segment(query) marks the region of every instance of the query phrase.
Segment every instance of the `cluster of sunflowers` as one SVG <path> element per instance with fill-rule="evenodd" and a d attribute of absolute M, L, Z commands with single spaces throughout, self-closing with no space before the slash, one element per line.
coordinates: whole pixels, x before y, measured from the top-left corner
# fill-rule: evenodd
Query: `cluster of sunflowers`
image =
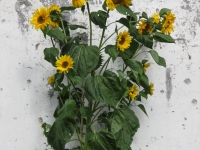
<path fill-rule="evenodd" d="M 132 5 L 132 0 L 106 0 L 102 6 L 103 10 L 90 12 L 89 4 L 88 0 L 72 0 L 72 6 L 60 7 L 55 4 L 47 8 L 42 7 L 36 10 L 31 18 L 30 23 L 34 26 L 36 30 L 41 29 L 46 39 L 47 34 L 51 39 L 52 47 L 44 49 L 45 60 L 49 62 L 55 67 L 56 73 L 48 78 L 48 82 L 52 87 L 54 91 L 58 92 L 58 106 L 55 111 L 54 116 L 56 120 L 52 126 L 45 123 L 42 125 L 49 144 L 56 150 L 64 150 L 66 143 L 74 140 L 78 140 L 81 144 L 76 148 L 70 150 L 92 150 L 96 149 L 109 150 L 131 150 L 130 146 L 132 141 L 132 137 L 139 127 L 139 123 L 138 119 L 130 108 L 133 104 L 137 106 L 147 115 L 145 108 L 142 103 L 142 98 L 148 99 L 148 95 L 153 95 L 154 91 L 154 84 L 150 82 L 146 74 L 147 68 L 151 66 L 148 60 L 144 59 L 140 62 L 134 59 L 143 52 L 139 52 L 143 46 L 152 49 L 147 51 L 152 57 L 158 65 L 166 67 L 165 59 L 159 56 L 155 50 L 152 50 L 153 43 L 154 41 L 170 43 L 174 43 L 174 39 L 170 35 L 174 30 L 175 15 L 169 9 L 164 8 L 150 17 L 144 12 L 140 14 L 132 11 L 128 6 Z M 71 24 L 62 18 L 62 11 L 71 11 L 80 8 L 83 13 L 85 10 L 85 4 L 88 12 L 89 23 L 90 31 L 89 29 L 90 36 L 88 44 L 82 41 L 80 37 L 72 37 L 70 34 L 71 30 L 82 29 L 88 29 L 84 26 Z M 111 26 L 106 24 L 109 17 L 109 12 L 115 10 L 119 13 L 126 16 L 121 18 L 115 22 L 122 25 L 121 27 L 116 26 L 114 32 L 105 39 L 105 31 Z M 92 23 L 102 30 L 99 46 L 92 45 Z M 115 61 L 118 57 L 122 58 L 123 68 L 111 70 L 107 68 L 110 60 Z M 103 123 L 105 128 L 97 132 L 93 124 L 95 121 Z M 114 35 L 116 35 L 116 40 L 113 45 L 106 45 L 106 41 Z M 107 60 L 103 62 L 103 52 L 109 55 Z M 70 139 L 75 132 L 77 135 L 78 139 Z M 105 113 L 101 110 L 109 108 Z M 123 27 L 127 29 L 120 32 Z M 67 82 L 63 82 L 66 78 Z"/>

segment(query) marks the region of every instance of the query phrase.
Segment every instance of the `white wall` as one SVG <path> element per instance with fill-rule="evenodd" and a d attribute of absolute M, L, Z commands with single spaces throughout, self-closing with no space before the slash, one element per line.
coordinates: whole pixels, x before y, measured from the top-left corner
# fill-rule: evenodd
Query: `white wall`
<path fill-rule="evenodd" d="M 143 1 L 139 0 L 135 0 L 132 8 L 138 11 L 145 11 L 151 15 L 158 9 L 165 7 L 170 8 L 176 15 L 175 31 L 172 35 L 176 40 L 176 44 L 162 44 L 158 43 L 153 46 L 161 56 L 165 57 L 167 64 L 166 68 L 157 66 L 148 54 L 141 55 L 139 59 L 146 57 L 151 59 L 152 64 L 147 73 L 150 79 L 155 85 L 155 94 L 147 100 L 142 100 L 150 117 L 146 117 L 138 108 L 133 107 L 140 121 L 141 126 L 135 136 L 132 146 L 132 150 L 200 150 L 200 144 L 200 70 L 200 0 L 147 0 Z M 50 39 L 44 40 L 42 33 L 33 29 L 29 24 L 29 19 L 33 12 L 37 8 L 55 3 L 62 5 L 72 3 L 64 0 L 0 0 L 0 150 L 44 150 L 48 148 L 46 140 L 42 133 L 41 122 L 44 121 L 50 123 L 54 122 L 52 115 L 56 105 L 56 94 L 51 99 L 48 93 L 50 88 L 47 84 L 47 77 L 54 73 L 54 68 L 43 59 L 43 48 L 49 47 Z M 78 15 L 71 14 L 65 17 L 74 22 L 78 20 L 80 24 L 88 24 L 81 16 L 80 10 Z M 103 1 L 91 1 L 93 10 L 97 9 L 97 6 Z M 96 41 L 98 41 L 99 34 L 95 34 Z M 82 35 L 87 39 L 87 33 Z"/>

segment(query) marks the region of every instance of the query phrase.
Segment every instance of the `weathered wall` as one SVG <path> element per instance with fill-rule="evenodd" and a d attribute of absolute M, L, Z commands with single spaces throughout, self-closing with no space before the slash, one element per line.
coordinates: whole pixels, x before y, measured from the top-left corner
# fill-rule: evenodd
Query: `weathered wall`
<path fill-rule="evenodd" d="M 140 120 L 141 127 L 136 134 L 132 146 L 133 150 L 200 150 L 200 121 L 199 117 L 200 113 L 200 43 L 200 0 L 147 0 L 143 1 L 139 0 L 134 0 L 134 6 L 131 7 L 137 11 L 145 11 L 152 14 L 160 8 L 166 7 L 171 9 L 176 14 L 177 18 L 175 25 L 175 31 L 172 35 L 176 40 L 176 44 L 165 44 L 155 43 L 154 48 L 162 56 L 166 58 L 167 68 L 157 66 L 151 58 L 152 65 L 147 72 L 150 79 L 155 85 L 155 94 L 147 100 L 143 101 L 149 116 L 147 118 L 139 109 L 133 107 Z M 52 92 L 51 89 L 47 84 L 47 77 L 54 73 L 54 69 L 50 64 L 43 60 L 43 49 L 49 45 L 49 39 L 44 40 L 42 33 L 33 29 L 29 24 L 29 19 L 36 8 L 49 5 L 55 3 L 62 5 L 70 4 L 72 1 L 56 0 L 0 0 L 0 46 L 1 44 L 0 63 L 0 150 L 44 150 L 48 147 L 45 138 L 42 133 L 41 124 L 42 120 L 49 123 L 53 121 L 52 115 L 56 105 L 55 96 Z M 87 25 L 87 22 L 81 16 L 80 10 L 78 15 L 73 13 L 66 14 L 66 18 L 74 22 L 78 21 L 80 24 Z M 103 2 L 102 1 L 91 1 L 92 9 L 97 9 L 97 6 Z M 88 38 L 87 33 L 80 32 L 79 34 L 87 41 Z M 145 53 L 137 59 L 145 58 L 151 57 Z M 94 39 L 99 40 L 99 34 L 96 34 Z"/>

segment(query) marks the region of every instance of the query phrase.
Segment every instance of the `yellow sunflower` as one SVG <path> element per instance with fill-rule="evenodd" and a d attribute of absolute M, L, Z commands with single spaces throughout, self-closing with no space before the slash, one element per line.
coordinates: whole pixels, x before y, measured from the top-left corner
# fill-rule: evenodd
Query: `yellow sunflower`
<path fill-rule="evenodd" d="M 150 67 L 150 63 L 148 63 L 143 66 L 144 73 L 145 73 L 147 68 Z"/>
<path fill-rule="evenodd" d="M 176 16 L 175 18 L 175 14 L 172 14 L 171 11 L 169 12 L 164 16 L 165 18 L 165 20 L 162 26 L 161 33 L 164 33 L 169 35 L 174 31 L 174 27 L 173 24 L 175 20 Z"/>
<path fill-rule="evenodd" d="M 165 15 L 163 16 L 165 16 L 165 20 L 170 23 L 174 23 L 175 19 L 176 19 L 175 14 L 171 13 L 171 11 L 170 11 Z"/>
<path fill-rule="evenodd" d="M 152 83 L 150 83 L 149 87 L 150 85 L 150 92 L 149 90 L 150 95 L 153 95 L 154 91 L 154 84 Z"/>
<path fill-rule="evenodd" d="M 139 34 L 143 34 L 151 32 L 152 28 L 151 24 L 146 22 L 145 20 L 140 20 L 139 23 L 138 28 L 138 32 Z"/>
<path fill-rule="evenodd" d="M 160 18 L 161 19 L 159 14 L 158 13 L 154 13 L 152 17 L 153 18 L 153 22 L 157 24 L 160 22 Z"/>
<path fill-rule="evenodd" d="M 37 8 L 36 11 L 35 11 L 33 16 L 31 18 L 30 24 L 34 25 L 36 30 L 40 29 L 44 30 L 44 29 L 48 24 L 50 20 L 49 15 L 49 11 L 48 13 L 47 9 L 42 7 L 42 9 L 41 7 L 39 11 Z"/>
<path fill-rule="evenodd" d="M 61 56 L 56 62 L 56 70 L 60 71 L 59 72 L 59 73 L 63 73 L 64 72 L 68 73 L 69 69 L 73 68 L 74 61 L 73 60 L 69 55 L 63 55 L 65 56 Z"/>
<path fill-rule="evenodd" d="M 79 8 L 80 8 L 84 5 L 85 1 L 85 0 L 72 0 L 72 3 L 74 7 Z M 87 3 L 88 0 L 86 0 Z"/>
<path fill-rule="evenodd" d="M 48 78 L 48 84 L 52 85 L 55 81 L 54 75 L 53 75 L 49 77 Z"/>
<path fill-rule="evenodd" d="M 108 7 L 110 10 L 114 10 L 117 6 L 117 5 L 122 4 L 126 6 L 130 6 L 132 3 L 132 1 L 130 0 L 106 0 L 106 3 Z"/>
<path fill-rule="evenodd" d="M 120 32 L 117 38 L 117 46 L 122 52 L 126 49 L 130 47 L 130 44 L 132 40 L 132 37 L 130 36 L 128 31 L 124 30 L 124 32 Z"/>
<path fill-rule="evenodd" d="M 133 84 L 131 88 L 129 89 L 129 93 L 128 93 L 130 98 L 133 100 L 135 99 L 139 92 L 136 84 Z"/>
<path fill-rule="evenodd" d="M 53 5 L 47 9 L 49 10 L 48 11 L 50 15 L 50 20 L 49 24 L 53 27 L 58 27 L 60 22 L 61 10 L 59 6 L 57 5 Z"/>

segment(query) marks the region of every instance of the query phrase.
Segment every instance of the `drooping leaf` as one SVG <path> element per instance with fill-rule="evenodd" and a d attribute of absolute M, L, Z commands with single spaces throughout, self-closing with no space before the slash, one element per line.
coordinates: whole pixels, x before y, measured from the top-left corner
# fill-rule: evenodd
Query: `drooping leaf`
<path fill-rule="evenodd" d="M 135 60 L 131 59 L 130 59 L 125 62 L 126 64 L 127 65 L 133 70 L 139 74 L 142 74 L 143 72 L 143 67 L 141 63 Z"/>
<path fill-rule="evenodd" d="M 147 94 L 144 92 L 141 91 L 140 90 L 139 95 L 145 98 L 146 100 L 148 98 Z"/>
<path fill-rule="evenodd" d="M 68 55 L 69 55 L 73 58 L 74 62 L 74 66 L 73 67 L 74 69 L 82 79 L 83 78 L 86 76 L 97 66 L 100 54 L 98 47 L 94 46 L 90 46 L 80 45 L 79 46 L 75 46 L 71 49 L 68 51 Z"/>
<path fill-rule="evenodd" d="M 80 110 L 81 115 L 85 117 L 92 117 L 93 113 L 89 107 L 81 107 Z"/>
<path fill-rule="evenodd" d="M 84 29 L 88 29 L 84 26 L 80 25 L 68 25 L 71 30 L 75 30 L 79 28 Z"/>
<path fill-rule="evenodd" d="M 164 58 L 159 56 L 157 52 L 154 50 L 150 50 L 149 52 L 156 63 L 161 66 L 166 67 L 166 63 Z"/>
<path fill-rule="evenodd" d="M 124 15 L 129 15 L 134 18 L 136 18 L 136 14 L 134 13 L 133 12 L 129 7 L 122 4 L 121 4 L 117 6 L 116 9 L 118 12 Z"/>
<path fill-rule="evenodd" d="M 162 16 L 166 14 L 167 12 L 172 11 L 170 9 L 166 8 L 162 8 L 159 13 L 160 16 Z"/>
<path fill-rule="evenodd" d="M 119 80 L 122 81 L 123 78 L 124 80 L 124 72 L 120 70 L 117 70 L 118 76 L 119 76 Z"/>
<path fill-rule="evenodd" d="M 57 119 L 52 126 L 48 134 L 47 139 L 48 143 L 56 150 L 64 150 L 66 143 L 70 141 L 71 137 L 73 136 L 76 125 L 76 122 L 74 117 L 69 117 L 61 120 Z"/>
<path fill-rule="evenodd" d="M 143 43 L 144 45 L 145 46 L 152 49 L 153 43 L 153 37 L 152 37 L 148 35 L 137 35 L 136 38 L 139 42 Z"/>
<path fill-rule="evenodd" d="M 56 58 L 59 54 L 59 50 L 57 48 L 51 47 L 53 48 L 45 48 L 44 51 L 44 57 L 45 55 L 44 59 L 51 63 L 54 67 L 55 66 Z"/>
<path fill-rule="evenodd" d="M 145 91 L 149 91 L 149 82 L 148 77 L 144 74 L 143 73 L 140 77 L 140 81 L 139 81 L 141 86 L 144 87 Z"/>
<path fill-rule="evenodd" d="M 140 105 L 137 105 L 146 115 L 148 118 L 148 115 L 145 108 L 142 104 L 138 104 Z"/>
<path fill-rule="evenodd" d="M 121 18 L 115 22 L 118 22 L 125 26 L 129 29 L 129 23 L 128 19 L 124 18 Z"/>
<path fill-rule="evenodd" d="M 108 18 L 108 14 L 104 11 L 100 10 L 96 12 L 91 12 L 91 20 L 94 24 L 99 26 L 101 28 L 105 28 L 106 26 L 106 18 Z"/>
<path fill-rule="evenodd" d="M 142 17 L 146 19 L 148 19 L 148 16 L 146 12 L 142 12 Z"/>
<path fill-rule="evenodd" d="M 72 81 L 75 86 L 78 84 L 82 84 L 83 81 L 81 77 L 79 76 L 75 76 L 71 77 L 72 76 L 69 77 L 71 81 Z"/>
<path fill-rule="evenodd" d="M 49 30 L 48 35 L 63 42 L 65 41 L 65 38 L 67 38 L 61 30 L 57 28 L 52 28 L 54 29 Z"/>
<path fill-rule="evenodd" d="M 153 37 L 154 39 L 155 40 L 159 42 L 171 43 L 175 43 L 175 40 L 169 35 L 164 34 L 159 32 L 155 32 Z"/>
<path fill-rule="evenodd" d="M 112 58 L 113 61 L 113 63 L 118 56 L 119 52 L 119 49 L 118 51 L 115 45 L 107 45 L 105 48 L 105 53 L 109 54 Z"/>
<path fill-rule="evenodd" d="M 65 10 L 69 11 L 77 9 L 75 8 L 77 7 L 69 6 L 67 7 L 63 7 L 59 8 L 61 9 L 61 12 Z"/>
<path fill-rule="evenodd" d="M 103 102 L 112 105 L 114 107 L 116 106 L 117 102 L 117 93 L 115 93 L 115 91 L 108 80 L 108 79 L 105 78 L 99 75 L 97 75 L 94 77 L 92 76 L 87 78 L 85 82 L 85 95 L 87 99 L 94 99 L 92 100 Z"/>

